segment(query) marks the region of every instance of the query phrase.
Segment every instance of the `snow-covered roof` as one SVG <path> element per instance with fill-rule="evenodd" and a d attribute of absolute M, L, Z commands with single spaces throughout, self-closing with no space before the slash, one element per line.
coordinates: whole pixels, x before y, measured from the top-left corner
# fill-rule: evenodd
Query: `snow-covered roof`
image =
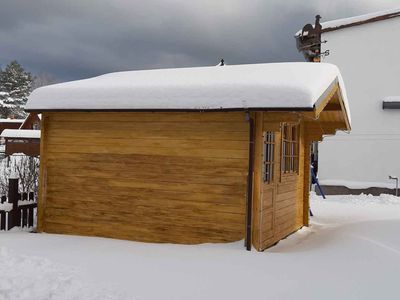
<path fill-rule="evenodd" d="M 0 119 L 0 123 L 23 123 L 25 119 Z"/>
<path fill-rule="evenodd" d="M 40 130 L 34 130 L 14 129 L 6 129 L 1 133 L 1 137 L 8 138 L 35 138 L 39 139 L 40 137 Z"/>
<path fill-rule="evenodd" d="M 297 62 L 288 63 L 236 65 L 189 68 L 132 71 L 112 73 L 92 78 L 47 86 L 36 89 L 30 96 L 25 108 L 28 111 L 65 110 L 220 110 L 240 110 L 260 108 L 289 109 L 312 109 L 323 94 L 333 83 L 338 82 L 345 94 L 339 70 L 335 65 L 324 63 L 313 63 Z"/>
<path fill-rule="evenodd" d="M 322 32 L 326 32 L 357 25 L 360 25 L 366 23 L 384 20 L 396 17 L 400 17 L 400 7 L 398 7 L 393 9 L 376 12 L 361 15 L 357 16 L 339 19 L 329 21 L 321 23 L 322 28 Z M 299 36 L 303 30 L 301 28 L 294 36 Z"/>
<path fill-rule="evenodd" d="M 351 25 L 355 25 L 359 23 L 361 24 L 368 21 L 377 21 L 400 16 L 400 7 L 394 9 L 376 12 L 357 16 L 329 21 L 321 23 L 323 31 L 333 30 L 338 29 L 345 26 Z"/>

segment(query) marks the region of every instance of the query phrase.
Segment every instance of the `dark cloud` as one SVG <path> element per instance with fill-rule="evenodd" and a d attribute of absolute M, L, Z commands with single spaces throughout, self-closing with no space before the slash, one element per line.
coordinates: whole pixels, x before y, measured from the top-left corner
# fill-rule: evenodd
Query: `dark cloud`
<path fill-rule="evenodd" d="M 228 64 L 303 60 L 296 50 L 293 34 L 307 22 L 312 22 L 315 14 L 321 14 L 326 20 L 353 15 L 390 7 L 396 1 L 372 0 L 346 1 L 301 0 L 189 0 L 78 0 L 0 0 L 0 65 L 4 65 L 15 58 L 34 73 L 50 73 L 62 80 L 81 78 L 119 70 L 211 65 L 216 64 L 220 58 L 224 57 Z"/>

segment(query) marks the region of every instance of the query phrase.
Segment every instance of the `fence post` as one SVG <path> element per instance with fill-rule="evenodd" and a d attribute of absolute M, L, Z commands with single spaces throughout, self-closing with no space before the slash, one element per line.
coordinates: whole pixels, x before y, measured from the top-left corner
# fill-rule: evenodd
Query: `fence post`
<path fill-rule="evenodd" d="M 19 179 L 17 178 L 11 178 L 10 176 L 9 180 L 8 197 L 8 203 L 12 203 L 12 209 L 8 214 L 8 230 L 12 229 L 13 227 L 21 225 L 20 224 L 20 211 L 18 207 L 19 194 L 18 193 L 18 183 Z"/>
<path fill-rule="evenodd" d="M 0 211 L 0 230 L 4 230 L 8 229 L 6 227 L 6 212 L 4 211 Z M 1 202 L 2 204 L 6 201 L 7 197 L 5 196 L 1 196 L 0 204 Z"/>

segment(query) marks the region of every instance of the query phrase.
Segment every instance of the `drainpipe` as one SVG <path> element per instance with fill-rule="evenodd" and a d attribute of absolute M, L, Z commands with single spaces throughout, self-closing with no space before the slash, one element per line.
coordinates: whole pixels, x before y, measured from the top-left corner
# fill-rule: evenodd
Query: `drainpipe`
<path fill-rule="evenodd" d="M 246 119 L 249 123 L 249 164 L 248 168 L 247 189 L 247 194 L 246 217 L 246 235 L 245 242 L 246 250 L 251 251 L 252 245 L 251 237 L 252 235 L 252 211 L 253 189 L 253 176 L 254 154 L 254 119 L 251 117 L 249 112 L 246 112 Z"/>

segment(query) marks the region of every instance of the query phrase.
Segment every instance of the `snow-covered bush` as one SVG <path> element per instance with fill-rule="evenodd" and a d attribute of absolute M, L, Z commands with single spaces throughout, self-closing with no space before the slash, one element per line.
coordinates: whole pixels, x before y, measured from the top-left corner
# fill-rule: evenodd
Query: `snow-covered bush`
<path fill-rule="evenodd" d="M 21 154 L 15 154 L 1 160 L 0 165 L 0 195 L 6 195 L 8 191 L 8 181 L 11 175 L 13 177 L 19 178 L 19 186 L 20 192 L 33 192 L 37 195 L 39 176 L 39 159 L 35 157 L 31 157 Z"/>

